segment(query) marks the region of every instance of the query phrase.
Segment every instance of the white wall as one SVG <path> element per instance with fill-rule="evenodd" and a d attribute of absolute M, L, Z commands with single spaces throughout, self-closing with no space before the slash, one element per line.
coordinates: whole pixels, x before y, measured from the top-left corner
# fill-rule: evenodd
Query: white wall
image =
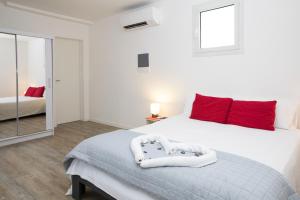
<path fill-rule="evenodd" d="M 84 119 L 88 121 L 89 115 L 89 58 L 89 26 L 87 25 L 76 23 L 54 18 L 31 13 L 10 8 L 6 7 L 0 2 L 0 29 L 12 29 L 20 31 L 48 35 L 56 37 L 60 37 L 76 39 L 83 41 L 83 56 L 84 96 Z"/>
<path fill-rule="evenodd" d="M 7 97 L 16 96 L 16 69 L 15 46 L 15 41 L 13 37 L 12 39 L 6 38 L 0 38 L 0 71 L 1 69 L 0 78 L 0 97 Z M 19 64 L 21 71 L 20 69 L 20 74 L 22 74 L 23 75 L 19 77 L 19 83 L 20 87 L 19 94 L 22 95 L 26 86 L 27 82 L 27 68 L 28 64 L 27 55 L 28 45 L 26 42 L 20 41 L 19 43 L 18 41 Z"/>
<path fill-rule="evenodd" d="M 15 61 L 16 63 L 15 56 L 15 44 L 13 39 L 0 38 L 0 53 L 1 57 L 0 62 L 0 67 L 1 71 L 0 76 L 0 97 L 16 96 L 16 66 Z"/>
<path fill-rule="evenodd" d="M 22 96 L 27 89 L 28 87 L 28 57 L 29 53 L 28 51 L 29 47 L 29 43 L 26 41 L 18 40 L 18 80 L 18 87 L 19 95 Z M 12 80 L 15 80 L 15 76 L 12 77 Z M 15 96 L 15 92 L 14 95 L 12 96 Z M 14 53 L 13 55 L 15 55 Z M 15 60 L 15 57 L 14 58 Z"/>
<path fill-rule="evenodd" d="M 38 87 L 47 85 L 46 84 L 46 80 L 45 61 L 45 40 L 43 39 L 33 39 L 35 40 L 31 40 L 28 44 L 28 73 L 27 71 L 28 77 L 28 86 L 36 86 Z"/>
<path fill-rule="evenodd" d="M 107 18 L 96 23 L 91 29 L 91 71 L 90 84 L 91 88 L 90 105 L 91 118 L 95 121 L 101 121 L 125 127 L 135 127 L 145 123 L 144 119 L 149 113 L 149 104 L 153 101 L 162 101 L 162 115 L 172 115 L 182 112 L 184 100 L 192 91 L 197 90 L 205 94 L 220 96 L 230 96 L 234 95 L 283 97 L 300 96 L 300 61 L 299 57 L 300 33 L 299 27 L 300 21 L 300 0 L 244 0 L 244 53 L 237 55 L 231 55 L 208 57 L 192 57 L 192 5 L 201 3 L 201 0 L 164 0 L 155 4 L 163 11 L 164 19 L 162 26 L 130 32 L 125 32 L 120 28 L 118 15 Z M 137 53 L 149 52 L 151 56 L 151 73 L 140 73 L 136 71 L 137 59 Z"/>

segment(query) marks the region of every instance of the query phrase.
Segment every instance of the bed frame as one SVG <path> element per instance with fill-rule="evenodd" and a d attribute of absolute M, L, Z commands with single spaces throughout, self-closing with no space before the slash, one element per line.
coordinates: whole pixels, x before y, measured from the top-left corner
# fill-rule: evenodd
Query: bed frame
<path fill-rule="evenodd" d="M 72 195 L 73 199 L 78 200 L 82 200 L 82 197 L 86 190 L 86 186 L 87 187 L 91 188 L 94 192 L 98 193 L 101 200 L 117 200 L 102 190 L 98 188 L 93 184 L 88 181 L 81 178 L 80 176 L 76 175 L 72 175 Z"/>

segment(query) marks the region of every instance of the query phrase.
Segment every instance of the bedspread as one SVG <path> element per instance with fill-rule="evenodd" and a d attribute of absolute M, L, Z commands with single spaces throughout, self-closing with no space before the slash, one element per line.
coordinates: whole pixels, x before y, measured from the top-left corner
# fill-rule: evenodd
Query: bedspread
<path fill-rule="evenodd" d="M 201 168 L 177 167 L 167 167 L 143 169 L 137 166 L 130 149 L 130 143 L 132 139 L 142 134 L 124 130 L 120 130 L 109 133 L 96 136 L 88 139 L 84 141 L 77 146 L 66 156 L 64 164 L 67 170 L 74 159 L 79 159 L 108 173 L 125 182 L 143 190 L 158 199 L 175 200 L 274 200 L 300 200 L 300 198 L 293 190 L 282 175 L 275 170 L 258 162 L 246 158 L 223 152 L 217 152 L 218 161 L 214 164 Z"/>

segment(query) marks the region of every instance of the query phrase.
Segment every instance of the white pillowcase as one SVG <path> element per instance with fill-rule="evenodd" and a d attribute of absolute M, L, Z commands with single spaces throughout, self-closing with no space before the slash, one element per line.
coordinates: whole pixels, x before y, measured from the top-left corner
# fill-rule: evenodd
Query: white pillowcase
<path fill-rule="evenodd" d="M 193 105 L 193 103 L 195 99 L 196 93 L 195 94 L 188 96 L 188 97 L 185 102 L 184 109 L 184 115 L 188 117 L 190 117 Z"/>
<path fill-rule="evenodd" d="M 256 101 L 270 101 L 277 100 L 276 111 L 275 128 L 284 129 L 290 129 L 297 128 L 300 124 L 300 109 L 298 101 L 289 99 L 277 98 L 271 99 L 273 98 L 255 98 L 251 97 L 247 98 L 243 97 L 229 97 L 227 98 L 232 98 L 235 100 Z M 184 108 L 184 113 L 188 118 L 190 115 L 192 110 L 193 102 L 195 98 L 195 94 L 189 96 L 186 100 L 186 102 Z"/>
<path fill-rule="evenodd" d="M 298 124 L 299 106 L 299 104 L 295 101 L 284 99 L 279 99 L 281 100 L 277 100 L 276 112 L 275 127 L 277 128 L 286 129 L 290 129 L 297 128 Z"/>

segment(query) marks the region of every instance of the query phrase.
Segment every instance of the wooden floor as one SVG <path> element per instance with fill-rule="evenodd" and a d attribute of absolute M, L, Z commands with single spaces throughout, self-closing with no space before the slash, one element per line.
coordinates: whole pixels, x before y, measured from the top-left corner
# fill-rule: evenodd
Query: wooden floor
<path fill-rule="evenodd" d="M 59 125 L 55 131 L 55 136 L 28 142 L 0 148 L 0 200 L 71 200 L 71 197 L 66 197 L 65 194 L 70 184 L 69 180 L 65 175 L 63 167 L 63 161 L 64 157 L 73 147 L 86 138 L 102 133 L 116 130 L 117 128 L 90 122 L 85 122 L 80 121 Z M 91 200 L 99 199 L 96 194 L 88 190 L 84 199 Z"/>
<path fill-rule="evenodd" d="M 46 118 L 45 114 L 41 115 L 38 115 L 20 118 L 19 121 L 20 122 L 19 127 L 20 133 L 19 131 L 19 136 L 21 135 L 25 135 L 39 132 L 47 130 L 46 129 Z M 13 137 L 17 136 L 17 124 L 16 120 L 8 120 L 4 121 L 0 121 L 0 139 L 10 138 Z"/>

